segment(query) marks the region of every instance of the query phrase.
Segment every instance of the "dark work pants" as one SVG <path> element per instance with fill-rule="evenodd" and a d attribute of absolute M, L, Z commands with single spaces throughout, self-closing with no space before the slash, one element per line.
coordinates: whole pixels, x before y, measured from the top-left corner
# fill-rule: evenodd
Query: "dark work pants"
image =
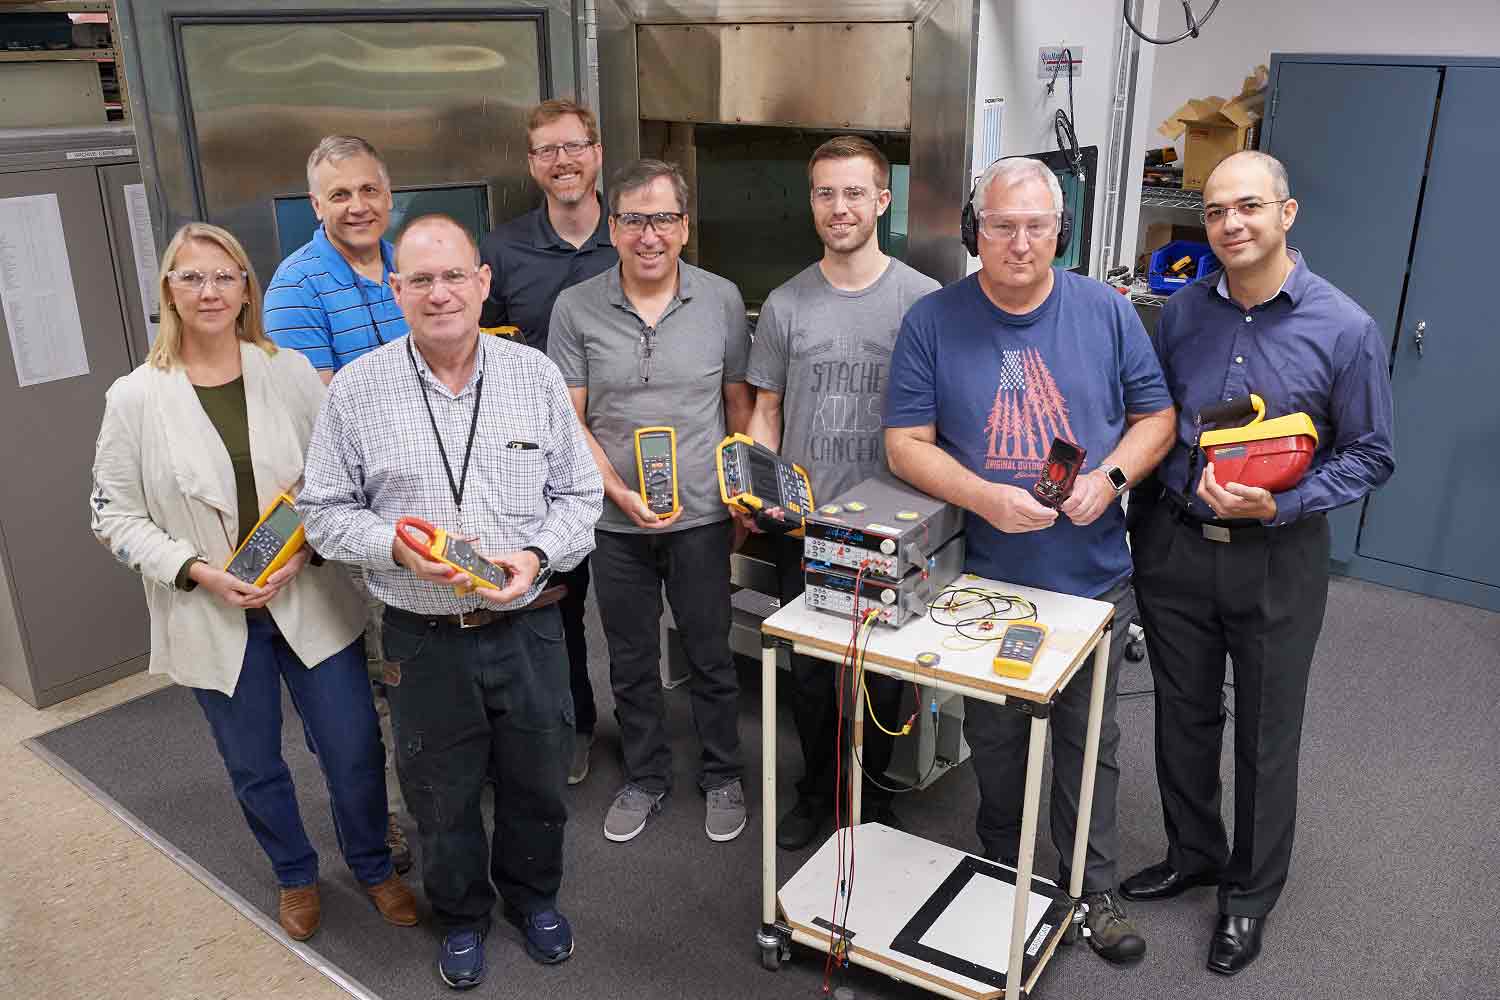
<path fill-rule="evenodd" d="M 981 796 L 975 827 L 985 855 L 1014 863 L 1020 839 L 1031 718 L 1007 706 L 966 698 L 964 727 Z M 1111 642 L 1083 884 L 1085 895 L 1116 888 L 1118 851 L 1117 798 L 1120 774 L 1117 757 L 1120 733 L 1116 718 L 1118 680 L 1129 624 L 1137 617 L 1136 599 L 1128 581 L 1097 597 L 1116 606 L 1112 629 L 1102 641 Z M 1060 860 L 1060 884 L 1068 888 L 1078 812 L 1093 672 L 1092 658 L 1059 694 L 1049 719 L 1053 764 L 1050 798 L 1050 833 Z"/>
<path fill-rule="evenodd" d="M 282 688 L 283 682 L 301 719 L 305 738 L 325 775 L 338 846 L 355 877 L 365 885 L 379 884 L 393 873 L 385 839 L 387 806 L 383 770 L 384 751 L 366 672 L 362 642 L 358 641 L 309 669 L 295 654 L 268 615 L 247 617 L 248 633 L 242 668 L 232 697 L 214 690 L 192 689 L 210 727 L 250 830 L 271 861 L 281 887 L 309 886 L 317 881 L 318 858 L 303 828 L 291 775 L 282 753 Z"/>
<path fill-rule="evenodd" d="M 586 557 L 575 569 L 566 572 L 555 574 L 549 585 L 561 584 L 567 586 L 567 594 L 558 604 L 561 617 L 570 671 L 570 684 L 575 716 L 575 728 L 578 733 L 592 733 L 596 727 L 597 717 L 593 688 L 588 670 L 587 642 L 584 618 L 586 598 L 590 581 L 589 562 Z"/>
<path fill-rule="evenodd" d="M 791 657 L 791 693 L 794 700 L 793 715 L 803 755 L 805 776 L 797 783 L 798 798 L 806 800 L 822 813 L 833 809 L 836 773 L 841 764 L 835 745 L 839 712 L 838 697 L 839 664 L 793 653 Z M 861 756 L 865 777 L 862 794 L 867 805 L 879 810 L 890 805 L 894 794 L 871 783 L 869 777 L 895 788 L 893 781 L 884 776 L 892 755 L 894 740 L 871 722 L 867 710 L 863 729 L 864 741 Z M 781 601 L 785 605 L 803 593 L 805 581 L 802 566 L 803 538 L 782 537 L 777 539 L 775 549 Z M 877 718 L 889 729 L 899 729 L 903 680 L 869 671 L 864 677 Z M 853 671 L 849 671 L 845 702 L 855 694 Z M 841 765 L 847 774 L 847 755 Z"/>
<path fill-rule="evenodd" d="M 1148 515 L 1133 536 L 1136 582 L 1155 685 L 1157 770 L 1168 843 L 1168 863 L 1187 874 L 1223 869 L 1218 898 L 1221 913 L 1262 918 L 1272 910 L 1288 876 L 1294 834 L 1301 729 L 1310 667 L 1327 605 L 1329 534 L 1326 518 L 1318 514 L 1256 536 L 1222 543 L 1203 538 L 1200 527 L 1177 523 L 1167 500 Z M 1225 717 L 1221 699 L 1226 654 L 1234 663 L 1235 749 L 1234 842 L 1230 850 L 1221 813 L 1220 758 Z"/>
<path fill-rule="evenodd" d="M 701 745 L 700 788 L 706 791 L 739 779 L 742 773 L 738 731 L 738 680 L 729 645 L 731 521 L 680 530 L 637 534 L 596 530 L 596 548 L 591 558 L 599 610 L 609 649 L 616 718 L 620 727 L 627 781 L 655 794 L 669 791 L 672 783 L 671 755 L 665 724 L 665 703 L 660 676 L 660 625 L 663 584 L 690 667 L 689 688 L 694 725 Z"/>
<path fill-rule="evenodd" d="M 401 683 L 388 689 L 402 790 L 419 830 L 424 887 L 438 924 L 445 929 L 488 929 L 496 891 L 507 904 L 526 914 L 553 908 L 562 878 L 564 828 L 567 816 L 563 796 L 574 724 L 560 614 L 555 606 L 509 615 L 488 626 L 465 630 L 443 623 L 425 623 L 387 608 L 382 637 L 387 658 L 401 664 Z M 494 839 L 486 845 L 480 795 L 488 775 L 495 783 Z"/>

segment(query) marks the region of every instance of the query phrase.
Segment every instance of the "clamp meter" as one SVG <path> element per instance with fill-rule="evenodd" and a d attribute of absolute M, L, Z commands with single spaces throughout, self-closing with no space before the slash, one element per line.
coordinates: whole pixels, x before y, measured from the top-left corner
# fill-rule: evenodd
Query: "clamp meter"
<path fill-rule="evenodd" d="M 233 555 L 224 570 L 237 578 L 258 587 L 263 586 L 268 577 L 285 565 L 304 545 L 304 529 L 291 495 L 279 494 Z"/>
<path fill-rule="evenodd" d="M 754 515 L 756 526 L 768 533 L 802 536 L 804 517 L 815 508 L 810 480 L 805 470 L 743 434 L 731 434 L 718 445 L 716 456 L 721 498 L 725 504 Z"/>
<path fill-rule="evenodd" d="M 403 517 L 397 523 L 397 533 L 405 545 L 426 557 L 463 572 L 477 584 L 495 589 L 503 589 L 509 579 L 506 570 L 484 558 L 470 543 L 454 536 L 422 519 L 413 517 Z"/>
<path fill-rule="evenodd" d="M 1048 630 L 1046 626 L 1036 622 L 1010 622 L 1002 634 L 999 648 L 993 660 L 993 669 L 998 675 L 1023 680 L 1029 678 L 1045 640 Z"/>
<path fill-rule="evenodd" d="M 1061 438 L 1054 438 L 1042 474 L 1032 488 L 1033 495 L 1043 505 L 1052 508 L 1060 507 L 1069 498 L 1086 454 L 1085 449 Z"/>
<path fill-rule="evenodd" d="M 638 475 L 638 492 L 652 512 L 660 519 L 671 517 L 681 509 L 678 490 L 674 428 L 666 426 L 638 428 L 634 433 L 635 452 Z"/>
<path fill-rule="evenodd" d="M 1292 489 L 1310 467 L 1318 445 L 1318 434 L 1308 414 L 1299 412 L 1265 420 L 1266 405 L 1261 397 L 1254 393 L 1200 410 L 1198 444 L 1209 461 L 1215 464 L 1217 481 L 1262 488 L 1274 493 Z M 1212 423 L 1221 425 L 1253 414 L 1253 419 L 1246 425 L 1203 431 L 1201 426 Z M 1189 486 L 1195 487 L 1196 461 L 1190 471 Z"/>

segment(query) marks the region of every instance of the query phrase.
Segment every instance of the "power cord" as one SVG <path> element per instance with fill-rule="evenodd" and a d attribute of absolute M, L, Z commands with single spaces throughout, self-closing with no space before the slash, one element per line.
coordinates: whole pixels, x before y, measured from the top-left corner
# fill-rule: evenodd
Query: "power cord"
<path fill-rule="evenodd" d="M 1196 16 L 1189 0 L 1181 0 L 1187 25 L 1186 30 L 1172 38 L 1158 38 L 1146 35 L 1132 18 L 1131 11 L 1132 0 L 1123 0 L 1123 15 L 1126 25 L 1136 36 L 1149 43 L 1159 45 L 1168 45 L 1177 43 L 1189 37 L 1198 38 L 1202 27 L 1206 25 L 1220 4 L 1220 0 L 1213 0 L 1207 11 L 1201 18 Z"/>
<path fill-rule="evenodd" d="M 1066 62 L 1069 70 L 1068 81 L 1068 110 L 1057 109 L 1054 116 L 1054 135 L 1058 150 L 1066 155 L 1072 170 L 1081 186 L 1086 179 L 1083 167 L 1083 156 L 1076 136 L 1073 85 L 1072 54 L 1070 48 L 1064 47 L 1054 65 L 1052 76 L 1046 88 L 1048 96 L 1053 95 L 1061 66 Z"/>

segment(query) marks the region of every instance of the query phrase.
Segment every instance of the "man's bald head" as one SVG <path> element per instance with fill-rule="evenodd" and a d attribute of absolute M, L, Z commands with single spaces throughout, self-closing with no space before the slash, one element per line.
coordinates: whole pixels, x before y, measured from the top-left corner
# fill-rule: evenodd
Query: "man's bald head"
<path fill-rule="evenodd" d="M 1210 175 L 1204 187 L 1206 191 L 1213 182 L 1214 175 L 1225 169 L 1238 169 L 1242 167 L 1253 167 L 1264 171 L 1270 180 L 1272 193 L 1275 199 L 1286 199 L 1291 197 L 1288 174 L 1283 164 L 1275 157 L 1261 151 L 1247 150 L 1234 153 L 1224 159 Z"/>
<path fill-rule="evenodd" d="M 480 263 L 478 248 L 473 236 L 464 226 L 451 216 L 441 213 L 432 213 L 419 216 L 407 222 L 403 227 L 394 244 L 394 249 L 397 271 L 401 270 L 401 260 L 402 248 L 412 239 L 452 242 L 455 238 L 466 247 L 476 266 Z"/>

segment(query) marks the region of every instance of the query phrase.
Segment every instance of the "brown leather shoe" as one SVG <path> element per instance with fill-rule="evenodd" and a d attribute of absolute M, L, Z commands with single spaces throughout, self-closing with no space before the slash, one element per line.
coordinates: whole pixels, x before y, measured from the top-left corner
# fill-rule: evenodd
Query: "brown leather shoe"
<path fill-rule="evenodd" d="M 415 898 L 400 876 L 394 873 L 380 884 L 365 887 L 365 891 L 386 921 L 397 926 L 415 926 L 418 922 Z"/>
<path fill-rule="evenodd" d="M 321 910 L 319 891 L 316 884 L 293 888 L 281 888 L 279 894 L 278 920 L 281 926 L 290 937 L 298 941 L 306 941 L 320 928 Z"/>

